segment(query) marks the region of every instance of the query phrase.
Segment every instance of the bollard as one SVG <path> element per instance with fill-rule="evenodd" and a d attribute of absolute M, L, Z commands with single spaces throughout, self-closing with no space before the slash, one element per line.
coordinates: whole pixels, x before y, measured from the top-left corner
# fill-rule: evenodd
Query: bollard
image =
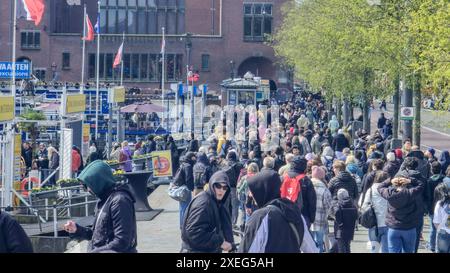
<path fill-rule="evenodd" d="M 54 202 L 53 205 L 53 215 L 54 231 L 54 237 L 56 238 L 58 237 L 57 224 L 57 215 L 56 202 Z"/>

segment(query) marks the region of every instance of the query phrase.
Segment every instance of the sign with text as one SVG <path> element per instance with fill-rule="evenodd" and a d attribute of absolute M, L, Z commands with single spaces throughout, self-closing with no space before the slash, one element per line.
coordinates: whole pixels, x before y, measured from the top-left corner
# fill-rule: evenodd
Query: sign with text
<path fill-rule="evenodd" d="M 16 68 L 15 73 L 15 78 L 18 79 L 29 79 L 30 77 L 31 64 L 27 62 L 16 62 L 15 65 Z M 10 79 L 12 78 L 13 70 L 13 63 L 11 62 L 0 62 L 0 78 L 6 79 Z"/>
<path fill-rule="evenodd" d="M 125 87 L 121 86 L 117 87 L 115 87 L 111 89 L 109 100 L 109 103 L 120 103 L 125 102 Z"/>
<path fill-rule="evenodd" d="M 84 112 L 86 108 L 86 96 L 83 94 L 78 94 L 76 95 L 67 95 L 66 106 L 66 114 L 77 113 Z"/>
<path fill-rule="evenodd" d="M 401 120 L 413 120 L 414 118 L 414 108 L 412 107 L 401 107 Z"/>
<path fill-rule="evenodd" d="M 12 96 L 0 96 L 0 122 L 5 121 L 13 120 L 14 118 L 14 97 Z"/>
<path fill-rule="evenodd" d="M 164 151 L 157 151 L 150 153 L 152 154 L 153 170 L 153 177 L 168 177 L 172 176 L 172 163 L 171 154 L 170 150 L 166 150 Z"/>

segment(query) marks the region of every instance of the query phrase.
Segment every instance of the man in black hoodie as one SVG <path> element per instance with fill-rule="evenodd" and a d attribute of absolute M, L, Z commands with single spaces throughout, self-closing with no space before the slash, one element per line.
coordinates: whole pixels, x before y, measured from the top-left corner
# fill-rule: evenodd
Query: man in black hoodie
<path fill-rule="evenodd" d="M 303 220 L 299 207 L 291 201 L 280 197 L 280 181 L 273 181 L 269 179 L 261 179 L 261 176 L 256 175 L 248 179 L 249 193 L 251 194 L 259 209 L 254 212 L 246 225 L 244 236 L 239 249 L 240 253 L 282 253 L 319 252 Z"/>
<path fill-rule="evenodd" d="M 316 202 L 317 202 L 315 190 L 311 180 L 306 174 L 307 165 L 307 161 L 304 157 L 296 156 L 291 163 L 290 170 L 283 177 L 283 183 L 288 180 L 294 178 L 300 178 L 299 182 L 301 186 L 300 192 L 301 196 L 297 197 L 295 202 L 301 210 L 301 212 L 305 220 L 305 225 L 309 228 L 311 224 L 315 221 L 316 209 Z"/>
<path fill-rule="evenodd" d="M 30 240 L 24 230 L 18 222 L 5 212 L 0 211 L 0 253 L 33 253 L 33 249 L 32 244 Z"/>
<path fill-rule="evenodd" d="M 204 186 L 208 183 L 212 175 L 210 166 L 209 161 L 205 153 L 201 152 L 197 153 L 197 161 L 193 167 L 194 187 L 194 197 L 198 194 L 203 191 Z"/>
<path fill-rule="evenodd" d="M 232 250 L 232 245 L 234 241 L 232 231 L 231 218 L 228 210 L 224 205 L 230 193 L 230 186 L 228 177 L 224 171 L 217 171 L 211 178 L 207 192 L 202 192 L 194 198 L 187 208 L 186 211 L 181 233 L 182 239 L 182 252 L 186 253 L 189 252 L 220 253 L 223 251 L 228 251 Z"/>

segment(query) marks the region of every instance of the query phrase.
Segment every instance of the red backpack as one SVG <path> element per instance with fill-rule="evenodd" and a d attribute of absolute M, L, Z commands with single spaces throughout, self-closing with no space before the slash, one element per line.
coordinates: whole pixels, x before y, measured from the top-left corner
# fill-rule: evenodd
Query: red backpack
<path fill-rule="evenodd" d="M 296 203 L 301 191 L 301 181 L 305 176 L 305 174 L 300 174 L 295 177 L 291 178 L 287 173 L 283 177 L 283 181 L 280 189 L 281 197 L 289 200 L 295 203 Z"/>

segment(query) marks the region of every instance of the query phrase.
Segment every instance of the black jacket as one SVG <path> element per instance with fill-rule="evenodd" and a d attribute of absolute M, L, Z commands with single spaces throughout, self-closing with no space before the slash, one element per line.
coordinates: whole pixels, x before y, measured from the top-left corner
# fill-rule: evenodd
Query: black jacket
<path fill-rule="evenodd" d="M 27 168 L 31 168 L 33 159 L 32 149 L 30 148 L 28 149 L 22 149 L 22 157 L 24 158 L 25 162 Z"/>
<path fill-rule="evenodd" d="M 227 173 L 229 180 L 230 185 L 232 188 L 236 188 L 238 180 L 241 170 L 243 167 L 241 163 L 240 162 L 232 161 L 228 161 L 226 166 L 222 169 Z"/>
<path fill-rule="evenodd" d="M 395 176 L 399 170 L 401 165 L 399 161 L 397 160 L 393 161 L 390 161 L 386 162 L 383 168 L 383 172 L 384 171 L 389 174 L 389 175 L 391 178 L 395 177 Z"/>
<path fill-rule="evenodd" d="M 358 190 L 357 185 L 354 179 L 349 172 L 345 171 L 341 171 L 338 175 L 331 179 L 331 180 L 329 184 L 329 189 L 332 195 L 332 197 L 336 199 L 338 190 L 342 188 L 347 190 L 349 194 L 350 198 L 354 199 L 352 200 L 357 200 L 358 196 Z"/>
<path fill-rule="evenodd" d="M 262 168 L 260 172 L 256 173 L 255 175 L 248 179 L 248 183 L 250 183 L 250 181 L 257 181 L 263 185 L 272 185 L 275 189 L 278 185 L 278 189 L 279 189 L 281 185 L 281 181 L 279 176 L 278 173 L 271 169 Z M 260 203 L 258 205 L 262 207 Z"/>
<path fill-rule="evenodd" d="M 193 167 L 194 187 L 198 189 L 202 189 L 206 183 L 208 183 L 212 175 L 208 160 L 205 154 L 203 154 L 198 157 L 197 162 Z"/>
<path fill-rule="evenodd" d="M 337 134 L 333 139 L 332 143 L 332 147 L 334 151 L 337 151 L 342 152 L 343 149 L 350 146 L 349 145 L 348 141 L 346 138 L 344 134 Z"/>
<path fill-rule="evenodd" d="M 32 244 L 30 240 L 21 225 L 8 214 L 4 212 L 0 211 L 0 253 L 33 253 L 33 249 Z"/>
<path fill-rule="evenodd" d="M 437 200 L 434 199 L 434 195 L 435 189 L 439 184 L 443 182 L 444 177 L 446 176 L 439 174 L 438 175 L 434 175 L 428 179 L 428 180 L 425 187 L 425 194 L 424 194 L 426 209 L 428 214 L 432 215 L 434 214 L 434 210 Z"/>
<path fill-rule="evenodd" d="M 419 180 L 413 178 L 411 184 L 406 187 L 399 190 L 390 183 L 390 180 L 385 181 L 378 187 L 378 191 L 384 199 L 385 198 L 388 202 L 388 208 L 386 218 L 386 225 L 390 228 L 395 229 L 406 230 L 418 227 L 419 220 L 423 215 L 423 210 L 419 209 L 417 200 L 421 196 L 424 189 L 424 184 Z"/>
<path fill-rule="evenodd" d="M 358 215 L 357 209 L 354 204 L 353 200 L 350 198 L 342 200 L 336 200 L 334 201 L 331 209 L 335 219 L 334 224 L 334 233 L 336 238 L 346 240 L 353 240 L 355 226 Z"/>
<path fill-rule="evenodd" d="M 385 117 L 380 117 L 377 122 L 377 127 L 378 129 L 382 129 L 385 125 L 387 120 Z"/>
<path fill-rule="evenodd" d="M 182 173 L 183 172 L 184 182 L 183 184 L 187 186 L 190 191 L 193 191 L 194 187 L 193 167 L 193 165 L 196 163 L 191 161 L 193 160 L 187 159 L 185 158 L 182 162 L 179 168 L 181 168 Z"/>
<path fill-rule="evenodd" d="M 417 158 L 419 162 L 418 164 L 417 171 L 420 172 L 420 173 L 422 177 L 422 181 L 425 182 L 430 176 L 430 165 L 425 157 L 423 152 L 421 151 L 412 151 L 408 153 L 407 157 L 413 157 Z M 404 169 L 404 165 L 403 163 L 400 169 L 402 170 Z"/>
<path fill-rule="evenodd" d="M 217 200 L 214 191 L 214 184 L 219 183 L 224 183 L 229 184 L 227 175 L 224 172 L 220 171 L 214 174 L 211 179 L 208 191 L 202 192 L 192 200 L 186 210 L 181 233 L 182 239 L 182 248 L 188 252 L 202 252 L 221 253 L 221 246 L 224 240 L 233 243 L 234 241 L 232 231 L 231 217 L 228 211 L 224 205 L 230 193 L 229 187 L 222 200 Z"/>
<path fill-rule="evenodd" d="M 303 242 L 304 226 L 300 211 L 297 205 L 286 199 L 277 198 L 271 201 L 261 208 L 256 210 L 252 215 L 248 223 L 246 224 L 244 236 L 239 249 L 241 253 L 257 252 L 266 253 L 299 253 L 301 244 Z M 258 244 L 261 241 L 265 241 L 266 245 Z M 294 226 L 297 232 L 299 238 L 293 230 Z M 263 192 L 259 195 L 265 195 Z"/>
<path fill-rule="evenodd" d="M 77 224 L 77 231 L 70 237 L 80 238 L 90 240 L 88 247 L 88 252 L 109 252 L 136 253 L 137 240 L 135 211 L 134 206 L 135 199 L 127 186 L 120 186 L 113 189 L 109 195 L 98 202 L 96 206 L 95 219 L 92 228 L 83 227 Z"/>
<path fill-rule="evenodd" d="M 45 150 L 39 150 L 38 155 L 38 164 L 40 168 L 44 169 L 48 169 L 49 167 L 49 162 L 47 149 L 43 149 Z"/>
<path fill-rule="evenodd" d="M 58 168 L 59 164 L 59 154 L 57 153 L 53 153 L 50 159 L 49 168 L 49 169 L 54 170 Z"/>
<path fill-rule="evenodd" d="M 274 169 L 277 173 L 279 169 L 284 165 L 285 165 L 285 162 L 283 160 L 281 156 L 276 156 L 275 159 Z"/>
<path fill-rule="evenodd" d="M 304 178 L 300 180 L 301 188 L 302 200 L 301 213 L 311 225 L 315 220 L 317 199 L 314 187 L 309 177 L 305 176 Z M 293 169 L 290 169 L 287 174 L 291 178 L 298 176 L 300 173 L 293 171 Z"/>

